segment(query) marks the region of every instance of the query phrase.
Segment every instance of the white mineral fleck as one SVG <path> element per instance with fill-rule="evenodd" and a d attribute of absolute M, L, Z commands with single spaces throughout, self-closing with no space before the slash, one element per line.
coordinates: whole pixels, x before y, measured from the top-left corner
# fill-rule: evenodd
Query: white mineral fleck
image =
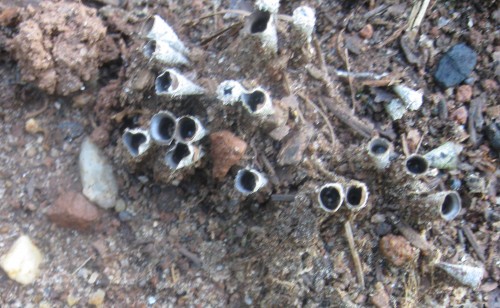
<path fill-rule="evenodd" d="M 102 208 L 107 209 L 112 208 L 115 204 L 117 198 L 118 190 L 116 180 L 114 176 L 112 167 L 98 147 L 87 138 L 82 143 L 79 161 L 80 174 L 83 188 L 83 193 L 90 201 L 95 203 Z"/>
<path fill-rule="evenodd" d="M 11 279 L 24 285 L 34 282 L 39 273 L 39 266 L 42 262 L 43 256 L 39 249 L 34 245 L 28 236 L 22 234 L 16 241 L 7 253 L 0 258 L 0 266 Z"/>

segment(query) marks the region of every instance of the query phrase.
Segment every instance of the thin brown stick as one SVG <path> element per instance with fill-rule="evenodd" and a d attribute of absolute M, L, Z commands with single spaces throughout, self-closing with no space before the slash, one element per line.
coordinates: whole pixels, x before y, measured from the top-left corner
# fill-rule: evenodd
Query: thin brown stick
<path fill-rule="evenodd" d="M 207 37 L 202 39 L 200 44 L 203 45 L 207 44 L 208 43 L 226 32 L 234 29 L 237 27 L 241 27 L 243 23 L 242 22 L 238 22 L 228 26 Z"/>
<path fill-rule="evenodd" d="M 433 248 L 432 244 L 428 243 L 420 234 L 403 221 L 398 221 L 394 223 L 397 228 L 402 235 L 414 246 L 420 249 L 425 252 L 429 251 Z"/>
<path fill-rule="evenodd" d="M 357 276 L 358 282 L 360 285 L 363 290 L 365 288 L 365 284 L 363 271 L 361 263 L 358 252 L 357 251 L 355 246 L 354 239 L 350 222 L 351 221 L 347 220 L 344 225 L 344 227 L 346 238 L 348 242 L 349 248 L 350 249 Z"/>
<path fill-rule="evenodd" d="M 483 248 L 479 246 L 479 245 L 475 237 L 470 228 L 466 225 L 465 224 L 462 228 L 466 237 L 470 243 L 472 247 L 481 261 L 484 262 L 486 261 Z"/>
<path fill-rule="evenodd" d="M 394 33 L 390 36 L 384 41 L 375 46 L 378 49 L 382 48 L 398 39 L 405 30 L 407 27 L 407 23 L 396 30 L 395 29 Z"/>
<path fill-rule="evenodd" d="M 353 84 L 353 77 L 351 76 L 348 77 L 348 81 L 351 97 L 353 114 L 354 113 L 356 112 L 356 105 L 354 89 Z M 347 48 L 344 50 L 345 56 L 345 61 L 346 69 L 349 73 L 351 72 L 350 68 L 349 57 L 348 49 Z"/>
<path fill-rule="evenodd" d="M 425 130 L 422 134 L 422 135 L 419 141 L 415 150 L 415 153 L 418 153 L 419 150 L 425 136 L 427 132 Z"/>
<path fill-rule="evenodd" d="M 402 146 L 403 152 L 405 156 L 406 157 L 407 157 L 411 154 L 410 153 L 407 141 L 405 134 L 402 134 L 401 137 Z"/>
<path fill-rule="evenodd" d="M 278 184 L 279 186 L 279 180 L 276 174 L 275 170 L 273 166 L 265 154 L 264 155 L 263 153 L 259 155 L 260 158 L 267 170 L 270 176 L 269 178 L 273 185 L 277 186 Z"/>
<path fill-rule="evenodd" d="M 35 117 L 43 113 L 47 109 L 49 104 L 48 103 L 48 99 L 45 99 L 44 101 L 44 105 L 39 109 L 26 114 L 24 117 L 26 119 L 34 118 Z"/>
<path fill-rule="evenodd" d="M 176 247 L 179 252 L 185 257 L 189 259 L 191 261 L 196 265 L 200 267 L 201 267 L 202 263 L 201 259 L 198 256 L 191 252 L 187 249 L 179 244 L 177 244 Z"/>
<path fill-rule="evenodd" d="M 334 144 L 336 141 L 336 137 L 334 132 L 333 127 L 328 118 L 326 114 L 303 93 L 299 92 L 297 95 L 302 98 L 305 102 L 313 107 L 321 116 L 325 122 L 329 130 L 330 134 L 331 143 Z"/>
<path fill-rule="evenodd" d="M 372 125 L 368 124 L 362 121 L 354 115 L 350 113 L 350 111 L 342 107 L 336 102 L 335 102 L 330 99 L 326 99 L 322 102 L 326 102 L 326 105 L 331 112 L 341 121 L 349 127 L 355 132 L 365 138 L 371 138 L 372 133 L 377 130 Z"/>

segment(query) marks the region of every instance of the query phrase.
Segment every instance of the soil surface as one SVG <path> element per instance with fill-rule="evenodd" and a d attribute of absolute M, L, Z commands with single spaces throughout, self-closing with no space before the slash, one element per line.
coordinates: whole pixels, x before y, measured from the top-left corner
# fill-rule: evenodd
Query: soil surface
<path fill-rule="evenodd" d="M 496 1 L 431 1 L 420 25 L 413 33 L 407 30 L 412 8 L 408 1 L 390 0 L 350 1 L 282 1 L 276 18 L 278 53 L 267 53 L 243 34 L 245 19 L 253 8 L 252 1 L 139 1 L 133 0 L 55 1 L 9 0 L 0 2 L 0 234 L 0 255 L 4 255 L 21 234 L 29 236 L 45 257 L 35 283 L 22 286 L 0 271 L 0 307 L 63 307 L 67 306 L 142 307 L 196 306 L 416 307 L 429 306 L 500 307 L 500 204 L 499 189 L 500 107 L 500 10 Z M 197 164 L 172 176 L 162 162 L 167 147 L 156 147 L 145 161 L 134 161 L 121 142 L 125 128 L 148 127 L 152 114 L 167 109 L 177 116 L 193 115 L 199 118 L 210 134 L 226 130 L 238 137 L 244 155 L 210 150 L 227 132 L 200 140 L 205 154 Z M 166 20 L 189 50 L 190 65 L 175 68 L 206 91 L 204 95 L 171 99 L 155 95 L 155 79 L 167 66 L 148 60 L 143 53 L 146 20 L 156 14 Z M 410 153 L 425 153 L 448 141 L 463 145 L 455 170 L 433 170 L 421 180 L 434 191 L 456 190 L 462 199 L 462 210 L 452 222 L 419 214 L 421 199 L 400 167 Z M 82 142 L 88 135 L 112 163 L 120 194 L 115 209 L 96 211 L 82 196 L 78 157 Z M 343 208 L 334 214 L 323 211 L 317 203 L 317 188 L 338 176 L 365 182 L 369 191 L 367 206 L 356 213 Z M 262 121 L 251 116 L 244 108 L 223 105 L 215 96 L 219 82 L 235 79 L 248 89 L 260 86 L 271 95 L 276 113 Z M 463 42 L 478 55 L 473 72 L 460 84 L 444 90 L 433 77 L 440 59 L 453 46 Z M 423 106 L 394 121 L 383 106 L 396 97 L 390 87 L 397 82 L 423 92 Z M 294 8 L 306 4 L 315 9 L 317 19 L 312 44 L 299 44 L 290 23 Z M 439 261 L 485 268 L 481 284 L 475 289 L 459 284 L 434 265 Z M 78 200 L 88 208 L 86 220 L 72 229 L 56 226 L 52 207 L 60 197 L 58 204 Z M 380 134 L 395 146 L 391 167 L 381 172 L 374 169 L 365 151 L 370 138 Z M 234 190 L 234 176 L 243 167 L 253 167 L 267 176 L 268 185 L 247 197 Z M 369 78 L 342 78 L 337 71 L 370 72 Z M 235 163 L 225 176 L 220 163 L 230 157 Z"/>

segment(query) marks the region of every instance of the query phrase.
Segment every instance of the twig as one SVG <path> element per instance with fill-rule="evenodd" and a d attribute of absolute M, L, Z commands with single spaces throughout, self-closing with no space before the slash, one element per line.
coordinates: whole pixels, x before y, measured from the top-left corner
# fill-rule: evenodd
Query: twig
<path fill-rule="evenodd" d="M 242 22 L 238 22 L 228 26 L 218 31 L 214 34 L 202 39 L 200 44 L 203 45 L 204 45 L 228 31 L 231 30 L 236 29 L 234 28 L 242 26 L 243 23 Z"/>
<path fill-rule="evenodd" d="M 358 281 L 358 282 L 363 290 L 365 287 L 364 276 L 361 263 L 358 252 L 357 251 L 355 246 L 354 239 L 350 222 L 351 221 L 347 220 L 344 225 L 345 234 L 348 242 L 349 248 L 351 252 L 356 272 Z"/>
<path fill-rule="evenodd" d="M 369 11 L 362 16 L 366 19 L 368 19 L 380 13 L 385 10 L 388 6 L 387 4 L 383 4 Z"/>
<path fill-rule="evenodd" d="M 404 32 L 407 27 L 407 25 L 406 24 L 394 31 L 395 32 L 384 41 L 376 45 L 377 50 L 378 49 L 382 48 L 396 40 L 397 40 L 400 35 Z"/>
<path fill-rule="evenodd" d="M 196 255 L 188 250 L 184 247 L 179 244 L 177 244 L 176 247 L 179 252 L 185 257 L 187 258 L 200 268 L 202 266 L 202 262 L 200 258 Z"/>
<path fill-rule="evenodd" d="M 279 185 L 279 180 L 276 174 L 275 170 L 273 166 L 265 154 L 261 153 L 263 154 L 259 155 L 259 156 L 267 170 L 270 176 L 270 180 L 272 183 L 272 184 L 276 186 Z"/>
<path fill-rule="evenodd" d="M 324 74 L 328 74 L 327 68 L 326 66 L 326 62 L 323 54 L 318 40 L 316 36 L 313 36 L 312 42 L 313 40 L 313 45 L 315 49 L 318 56 L 320 67 Z"/>
<path fill-rule="evenodd" d="M 92 258 L 93 257 L 88 257 L 76 270 L 71 274 L 74 275 L 89 262 Z"/>
<path fill-rule="evenodd" d="M 353 85 L 353 79 L 352 77 L 348 77 L 348 82 L 351 96 L 352 106 L 353 113 L 357 112 L 356 111 L 357 104 L 356 103 L 354 90 Z M 345 63 L 346 69 L 349 73 L 350 72 L 349 53 L 347 48 L 346 47 L 344 51 L 345 55 Z"/>
<path fill-rule="evenodd" d="M 418 28 L 422 22 L 425 16 L 425 14 L 430 2 L 430 0 L 422 0 L 416 2 L 412 9 L 408 23 L 408 30 L 413 30 Z"/>
<path fill-rule="evenodd" d="M 324 120 L 325 121 L 330 133 L 331 143 L 335 145 L 336 139 L 335 134 L 332 126 L 328 118 L 324 112 L 315 104 L 304 94 L 299 92 L 297 95 L 302 98 L 305 102 L 312 106 L 321 116 Z"/>
<path fill-rule="evenodd" d="M 407 157 L 410 155 L 410 151 L 409 150 L 408 145 L 405 134 L 401 134 L 401 139 L 403 152 L 406 158 Z"/>
<path fill-rule="evenodd" d="M 201 20 L 209 18 L 214 16 L 228 13 L 231 14 L 235 14 L 244 16 L 248 16 L 252 13 L 247 11 L 241 10 L 222 10 L 220 11 L 219 11 L 204 15 L 194 20 L 190 20 L 185 22 L 183 25 L 184 26 L 190 25 L 194 25 L 198 24 Z"/>
<path fill-rule="evenodd" d="M 39 109 L 26 114 L 24 117 L 26 119 L 34 118 L 35 117 L 43 113 L 48 107 L 48 99 L 45 99 L 44 101 L 44 105 Z"/>
<path fill-rule="evenodd" d="M 373 126 L 366 123 L 362 121 L 354 115 L 349 112 L 351 111 L 346 110 L 337 103 L 330 100 L 329 98 L 326 102 L 326 105 L 331 112 L 341 121 L 349 127 L 354 131 L 365 138 L 371 138 L 372 133 L 376 130 Z"/>
<path fill-rule="evenodd" d="M 384 78 L 386 79 L 376 80 L 367 80 L 360 82 L 361 87 L 362 86 L 375 87 L 386 87 L 394 85 L 400 83 L 401 81 L 400 79 L 390 78 Z"/>
<path fill-rule="evenodd" d="M 425 136 L 427 132 L 428 131 L 424 131 L 422 134 L 422 135 L 419 141 L 415 150 L 415 153 L 418 153 L 419 150 Z"/>
<path fill-rule="evenodd" d="M 319 42 L 315 36 L 313 38 L 313 45 L 315 49 L 318 56 L 320 67 L 320 71 L 323 73 L 319 76 L 314 76 L 313 72 L 308 70 L 311 75 L 316 78 L 318 78 L 323 82 L 328 94 L 328 96 L 332 97 L 336 97 L 336 93 L 329 76 L 325 61 Z"/>
<path fill-rule="evenodd" d="M 349 78 L 349 77 L 366 79 L 370 78 L 372 79 L 379 80 L 389 75 L 388 73 L 378 74 L 370 72 L 351 72 L 350 70 L 346 71 L 340 70 L 335 70 L 335 72 L 338 77 L 342 77 Z"/>
<path fill-rule="evenodd" d="M 472 247 L 481 261 L 484 262 L 486 261 L 484 253 L 484 251 L 479 245 L 475 237 L 470 228 L 466 225 L 465 224 L 462 228 L 467 239 L 470 243 Z"/>
<path fill-rule="evenodd" d="M 292 194 L 275 194 L 271 195 L 271 201 L 276 202 L 293 202 L 295 199 L 296 195 Z"/>

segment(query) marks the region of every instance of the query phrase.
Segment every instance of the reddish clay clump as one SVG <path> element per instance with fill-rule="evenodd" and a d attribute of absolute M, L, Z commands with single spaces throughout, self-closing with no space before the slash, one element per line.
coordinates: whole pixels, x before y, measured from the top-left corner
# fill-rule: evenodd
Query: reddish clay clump
<path fill-rule="evenodd" d="M 229 131 L 225 130 L 210 134 L 211 146 L 211 155 L 213 163 L 213 177 L 217 179 L 221 179 L 225 177 L 230 168 L 238 162 L 239 162 L 245 152 L 247 147 L 247 143 Z"/>
<path fill-rule="evenodd" d="M 390 263 L 396 266 L 401 266 L 409 262 L 415 258 L 416 251 L 411 245 L 404 237 L 390 234 L 385 236 L 381 239 L 379 244 L 381 253 Z"/>
<path fill-rule="evenodd" d="M 100 212 L 96 206 L 91 203 L 81 194 L 70 191 L 59 196 L 52 206 L 48 208 L 47 213 L 46 213 L 49 219 L 58 226 L 63 227 L 80 230 L 85 230 L 90 228 L 100 217 Z"/>

